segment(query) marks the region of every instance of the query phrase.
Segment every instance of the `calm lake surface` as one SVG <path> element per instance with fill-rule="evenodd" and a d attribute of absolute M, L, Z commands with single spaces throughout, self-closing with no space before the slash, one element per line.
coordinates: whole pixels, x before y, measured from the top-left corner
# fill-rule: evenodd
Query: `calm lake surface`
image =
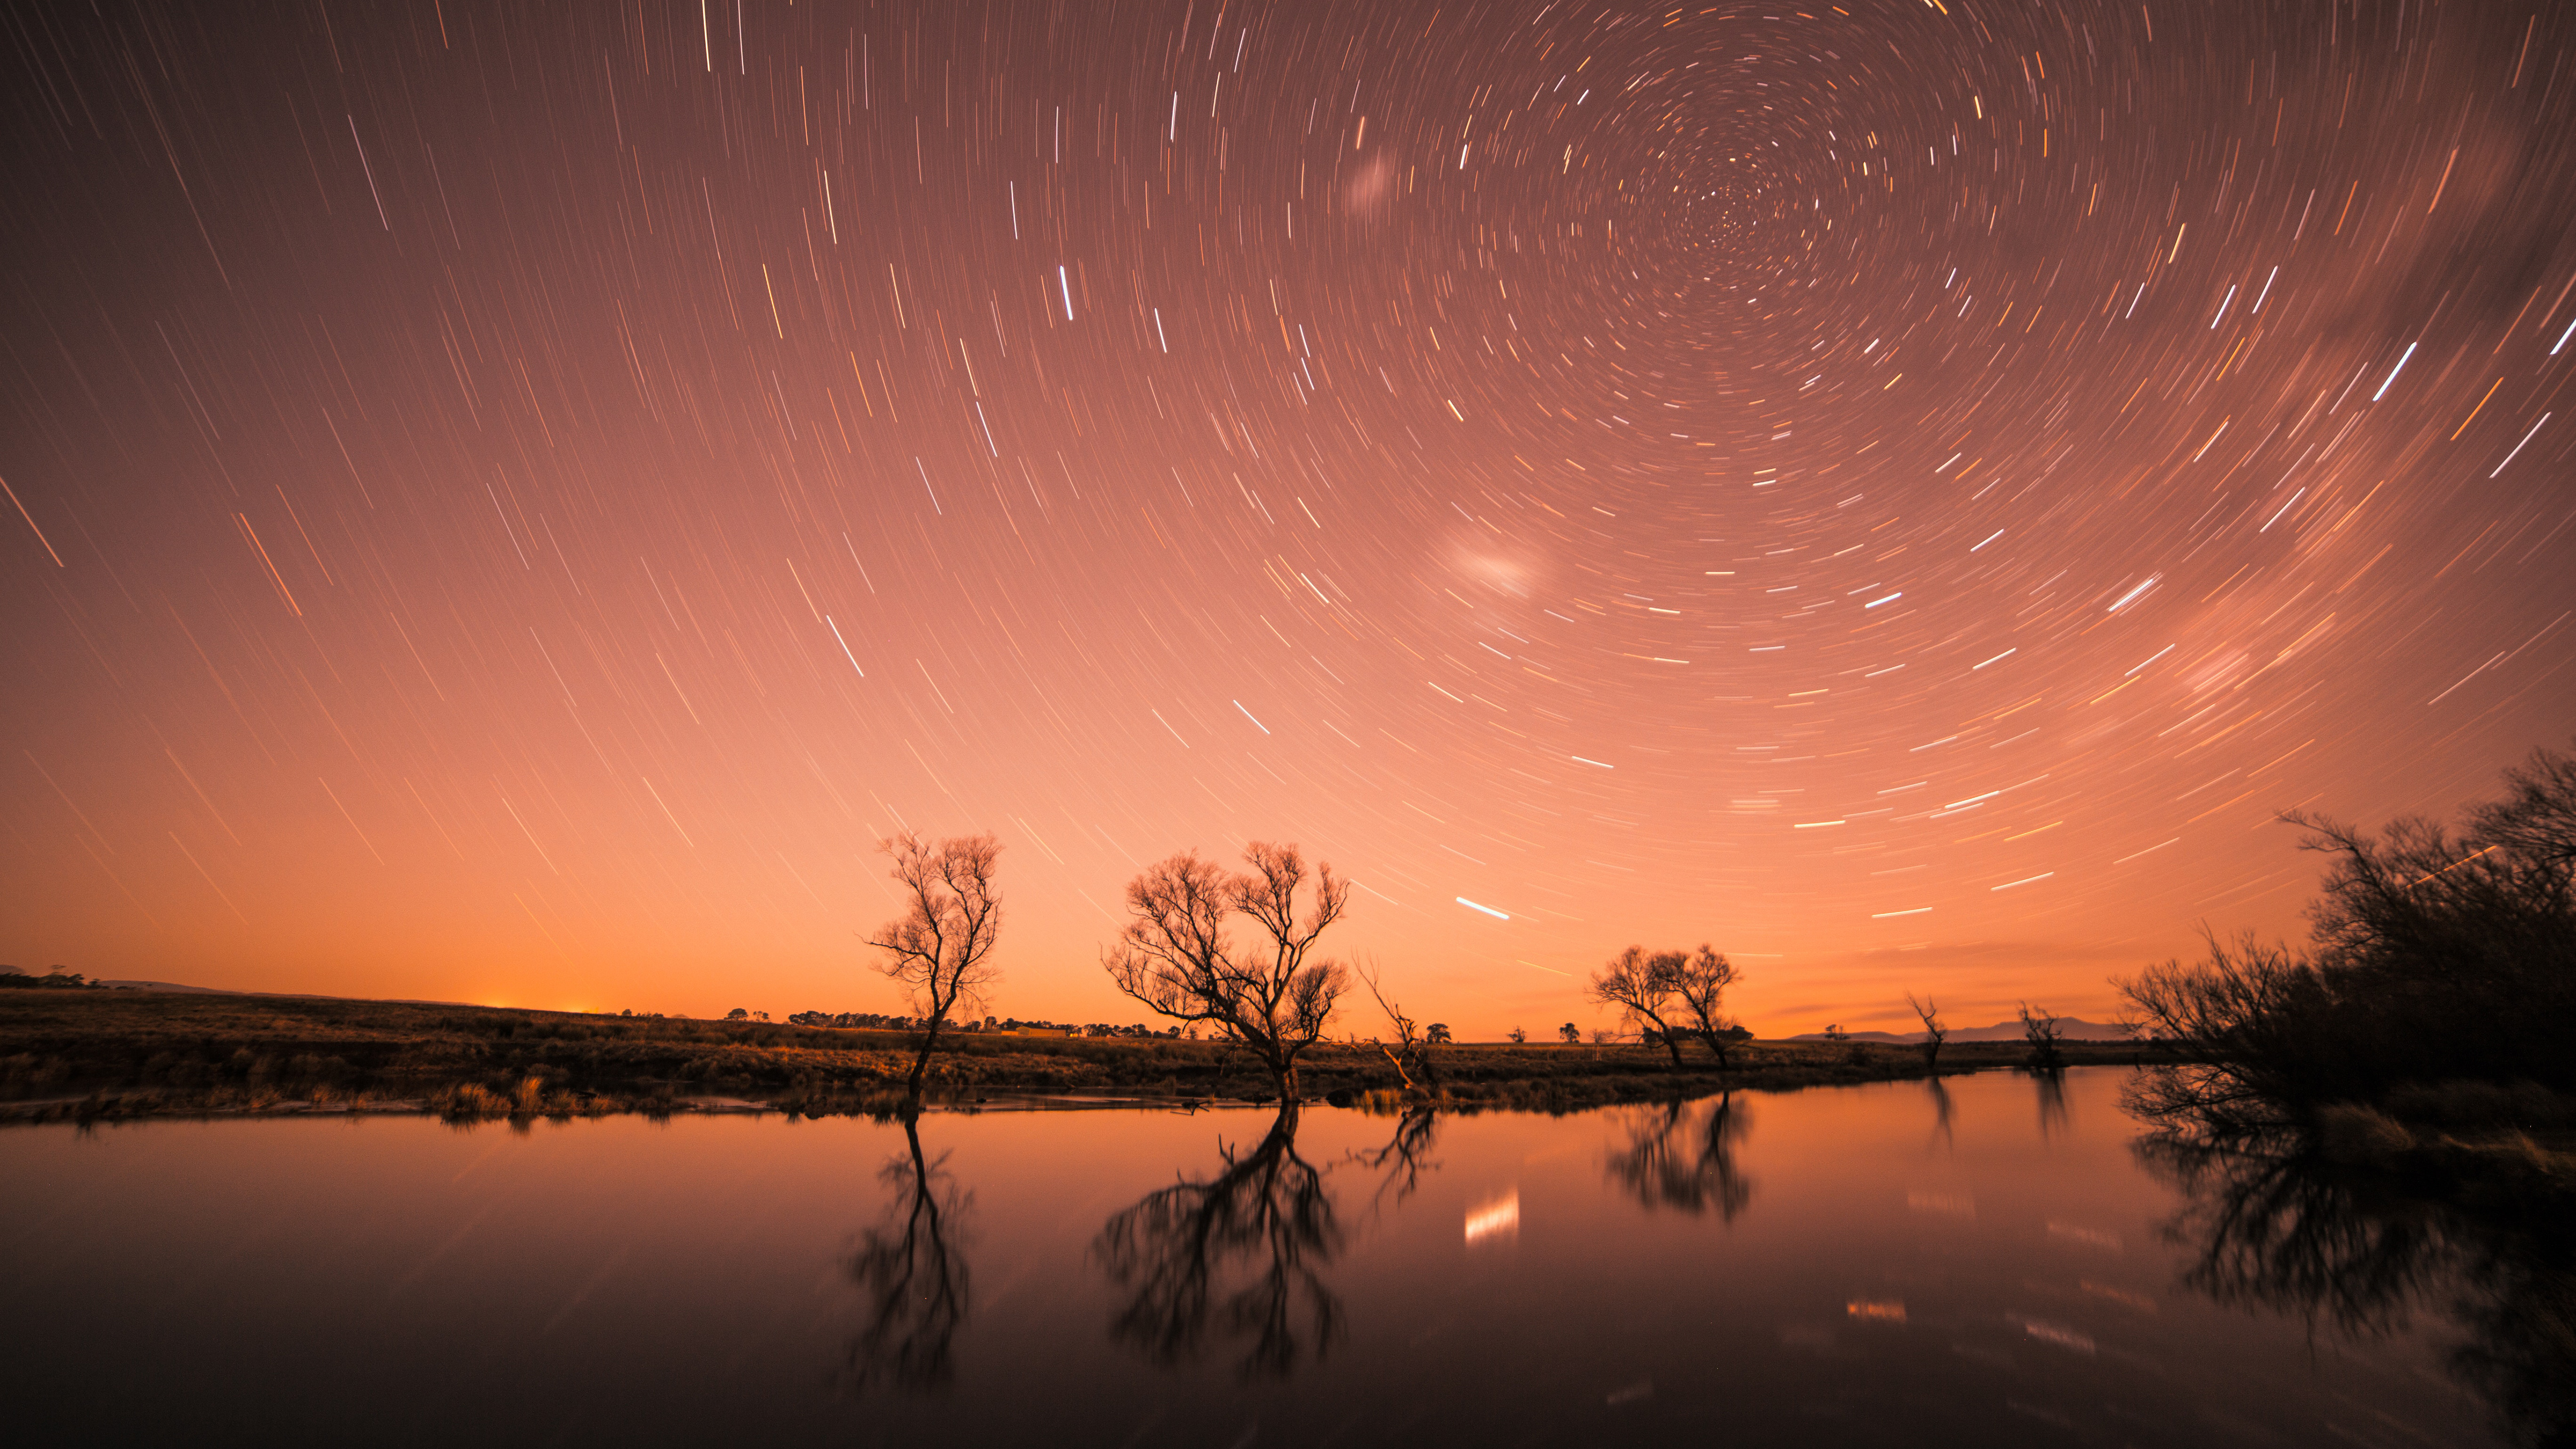
<path fill-rule="evenodd" d="M 910 1139 L 901 1123 L 714 1116 L 454 1128 L 424 1119 L 175 1122 L 0 1132 L 0 1309 L 12 1332 L 0 1366 L 13 1442 L 745 1443 L 1478 1444 L 1704 1443 L 2479 1444 L 2499 1442 L 2490 1411 L 2448 1371 L 2462 1333 L 2438 1312 L 2358 1340 L 2300 1312 L 2221 1303 L 2185 1281 L 2204 1254 L 2189 1193 L 2141 1161 L 2116 1097 L 2126 1072 L 2093 1068 L 2056 1083 L 2008 1073 L 1564 1116 L 1389 1117 L 1312 1105 L 1284 1132 L 1268 1110 L 929 1113 Z"/>

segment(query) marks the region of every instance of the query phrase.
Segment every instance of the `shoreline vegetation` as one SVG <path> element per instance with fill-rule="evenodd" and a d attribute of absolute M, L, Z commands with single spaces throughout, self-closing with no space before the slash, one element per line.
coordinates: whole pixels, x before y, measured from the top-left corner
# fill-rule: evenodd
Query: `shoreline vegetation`
<path fill-rule="evenodd" d="M 453 1122 L 711 1111 L 774 1111 L 801 1116 L 901 1114 L 923 1032 L 312 997 L 84 990 L 0 992 L 0 1123 L 334 1114 L 433 1114 Z M 1932 1077 L 1920 1047 L 1854 1042 L 1748 1040 L 1733 1045 L 1728 1070 L 1702 1057 L 1675 1071 L 1661 1045 L 1616 1043 L 1447 1043 L 1428 1050 L 1438 1084 L 1412 1086 L 1377 1042 L 1321 1040 L 1300 1063 L 1302 1096 L 1336 1106 L 1566 1112 L 1610 1104 Z M 1259 1057 L 1228 1041 L 1069 1035 L 1038 1029 L 944 1034 L 924 1076 L 924 1102 L 945 1107 L 1265 1104 L 1278 1100 L 1277 1078 Z M 2175 1059 L 2154 1043 L 2069 1041 L 2058 1044 L 2066 1065 L 2149 1065 Z M 1939 1056 L 1939 1075 L 2026 1065 L 2023 1042 L 1951 1043 Z"/>
<path fill-rule="evenodd" d="M 2543 749 L 2504 776 L 2503 798 L 2470 806 L 2457 835 L 2431 819 L 2399 818 L 2378 835 L 2317 816 L 2284 815 L 2329 862 L 2305 952 L 2247 936 L 2232 942 L 2211 936 L 2204 961 L 2163 963 L 2117 984 L 2142 1027 L 2175 1055 L 2133 1081 L 2124 1103 L 2176 1150 L 2307 1158 L 2394 1176 L 2416 1193 L 2517 1208 L 2576 1200 L 2576 1056 L 2565 1043 L 2576 1014 L 2576 758 Z"/>
<path fill-rule="evenodd" d="M 2176 1058 L 2135 1075 L 2123 1104 L 2151 1128 L 2135 1146 L 2143 1162 L 2187 1197 L 2175 1238 L 2197 1248 L 2185 1279 L 2220 1302 L 2284 1311 L 2367 1338 L 2421 1310 L 2445 1311 L 2464 1332 L 2446 1367 L 2488 1403 L 2512 1441 L 2563 1445 L 2576 1428 L 2576 1172 L 2576 1056 L 2565 1045 L 2576 1011 L 2576 758 L 2544 750 L 2506 775 L 2503 798 L 2472 806 L 2457 834 L 2430 819 L 2399 819 L 2377 835 L 2315 816 L 2285 815 L 2329 861 L 2307 949 L 2212 937 L 2204 961 L 2165 963 L 2119 984 L 2137 1018 Z"/>

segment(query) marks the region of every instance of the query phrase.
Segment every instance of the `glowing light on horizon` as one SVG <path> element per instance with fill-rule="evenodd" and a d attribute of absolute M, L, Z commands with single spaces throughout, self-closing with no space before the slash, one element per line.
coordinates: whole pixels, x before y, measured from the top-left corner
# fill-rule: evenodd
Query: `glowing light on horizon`
<path fill-rule="evenodd" d="M 1005 832 L 1001 1015 L 1128 1020 L 1099 963 L 1138 872 L 1185 850 L 1233 871 L 1264 840 L 1360 882 L 1321 950 L 1384 960 L 1401 991 L 1477 1036 L 1583 1017 L 1583 976 L 1626 945 L 1798 943 L 1729 996 L 1764 1034 L 1864 1018 L 1912 985 L 1966 1001 L 2015 987 L 2092 1017 L 2117 1011 L 2106 977 L 2197 950 L 2197 924 L 2296 938 L 2311 880 L 2271 810 L 2444 815 L 2576 716 L 2574 430 L 2548 428 L 2576 375 L 2576 274 L 2560 233 L 2576 191 L 2576 91 L 2539 73 L 2576 49 L 2576 7 L 2407 6 L 2405 46 L 2356 46 L 2331 5 L 2198 13 L 2183 66 L 2132 5 L 1627 13 L 1514 0 L 1477 10 L 1326 0 L 1272 7 L 1075 5 L 1076 27 L 956 27 L 948 6 L 885 0 L 857 33 L 789 7 L 736 6 L 736 70 L 685 70 L 685 14 L 443 0 L 438 27 L 358 10 L 319 26 L 270 7 L 160 37 L 141 89 L 115 12 L 58 6 L 23 90 L 61 123 L 28 133 L 10 278 L 56 324 L 0 408 L 0 647 L 22 698 L 0 763 L 2 948 L 97 975 L 336 995 L 605 1000 L 642 1010 L 896 1011 L 893 987 L 857 965 L 890 907 L 878 839 Z M 1506 941 L 1438 910 L 1441 884 L 1460 907 L 1515 927 Z"/>

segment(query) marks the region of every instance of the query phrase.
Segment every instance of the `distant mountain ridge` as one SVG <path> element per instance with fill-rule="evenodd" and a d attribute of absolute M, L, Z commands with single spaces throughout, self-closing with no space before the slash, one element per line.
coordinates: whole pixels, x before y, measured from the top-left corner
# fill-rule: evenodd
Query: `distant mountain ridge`
<path fill-rule="evenodd" d="M 2117 1024 L 2094 1023 L 2079 1018 L 2065 1017 L 2057 1020 L 2060 1036 L 2066 1040 L 2126 1040 L 2131 1033 Z M 1946 1041 L 1953 1042 L 2019 1041 L 2024 1037 L 2024 1028 L 2017 1019 L 1986 1027 L 1950 1029 Z M 1918 1044 L 1926 1040 L 1927 1034 L 1920 1031 L 1900 1034 L 1881 1031 L 1855 1031 L 1844 1034 L 1847 1040 L 1888 1044 Z M 1821 1041 L 1829 1039 L 1823 1032 L 1813 1032 L 1789 1037 L 1790 1041 Z"/>

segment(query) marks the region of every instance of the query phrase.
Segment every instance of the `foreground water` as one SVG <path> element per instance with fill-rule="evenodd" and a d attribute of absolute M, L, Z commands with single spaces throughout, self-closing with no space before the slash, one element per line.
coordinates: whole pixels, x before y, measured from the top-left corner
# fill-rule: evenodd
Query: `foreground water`
<path fill-rule="evenodd" d="M 1592 1444 L 1680 1435 L 1738 1443 L 2489 1444 L 2492 1416 L 2447 1371 L 2456 1337 L 2439 1318 L 2354 1337 L 2286 1302 L 2264 1309 L 2210 1298 L 2210 1208 L 2141 1163 L 2109 1068 L 2051 1081 L 2006 1073 L 1565 1116 L 1388 1117 L 1315 1106 L 1288 1123 L 1263 1110 L 930 1113 L 917 1125 L 716 1116 L 457 1129 L 422 1119 L 236 1121 L 0 1132 L 0 1312 L 13 1329 L 0 1366 L 15 1442 L 168 1441 L 587 1443 Z"/>

